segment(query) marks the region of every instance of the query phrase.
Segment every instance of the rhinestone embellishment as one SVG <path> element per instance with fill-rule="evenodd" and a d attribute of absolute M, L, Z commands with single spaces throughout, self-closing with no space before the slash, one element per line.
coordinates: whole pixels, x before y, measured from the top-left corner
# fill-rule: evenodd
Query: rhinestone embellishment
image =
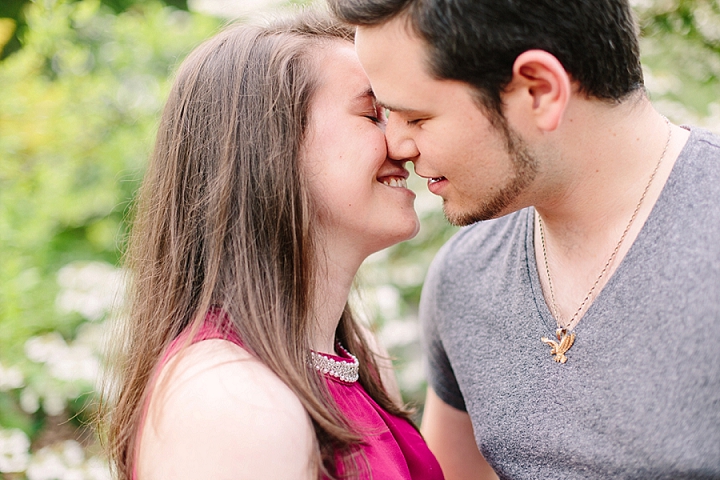
<path fill-rule="evenodd" d="M 327 355 L 313 351 L 310 352 L 312 366 L 319 372 L 339 379 L 345 382 L 352 383 L 356 382 L 359 377 L 359 360 L 338 343 L 336 348 L 350 359 L 349 361 L 339 361 L 334 359 Z"/>

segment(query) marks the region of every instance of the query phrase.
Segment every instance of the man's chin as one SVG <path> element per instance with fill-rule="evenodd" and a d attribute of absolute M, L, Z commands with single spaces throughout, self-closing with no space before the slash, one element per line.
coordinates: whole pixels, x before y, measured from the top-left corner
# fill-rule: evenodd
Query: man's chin
<path fill-rule="evenodd" d="M 474 224 L 480 222 L 501 217 L 518 210 L 527 205 L 520 203 L 520 199 L 521 195 L 534 177 L 529 175 L 522 176 L 518 175 L 511 183 L 501 190 L 493 197 L 487 199 L 483 202 L 479 201 L 477 205 L 464 205 L 444 199 L 443 206 L 443 210 L 446 218 L 452 225 L 462 227 Z"/>
<path fill-rule="evenodd" d="M 496 217 L 498 212 L 491 212 L 484 209 L 469 209 L 453 208 L 447 201 L 443 203 L 443 211 L 446 218 L 451 225 L 458 227 L 463 227 L 471 225 L 478 222 L 488 220 Z"/>

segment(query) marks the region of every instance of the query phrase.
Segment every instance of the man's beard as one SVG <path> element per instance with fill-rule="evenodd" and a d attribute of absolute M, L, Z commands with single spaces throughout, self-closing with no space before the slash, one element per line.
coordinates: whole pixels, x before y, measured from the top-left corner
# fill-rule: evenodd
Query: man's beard
<path fill-rule="evenodd" d="M 477 222 L 495 218 L 503 214 L 510 213 L 505 210 L 517 199 L 536 177 L 538 169 L 537 159 L 531 154 L 528 146 L 520 136 L 508 126 L 506 120 L 503 118 L 496 126 L 505 138 L 506 150 L 512 163 L 513 176 L 494 196 L 475 206 L 471 211 L 461 212 L 451 212 L 445 203 L 443 209 L 446 217 L 451 224 L 457 226 L 466 226 Z"/>

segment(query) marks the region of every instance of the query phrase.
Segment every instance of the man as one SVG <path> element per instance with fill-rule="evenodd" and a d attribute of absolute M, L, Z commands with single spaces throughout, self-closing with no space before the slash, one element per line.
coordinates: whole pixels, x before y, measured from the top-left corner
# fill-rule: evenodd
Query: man
<path fill-rule="evenodd" d="M 720 478 L 720 163 L 720 139 L 707 132 L 672 125 L 653 108 L 644 90 L 636 28 L 626 0 L 582 2 L 539 0 L 330 0 L 332 11 L 357 27 L 356 49 L 379 101 L 390 110 L 386 133 L 390 157 L 412 161 L 432 192 L 443 197 L 446 218 L 463 228 L 439 253 L 428 274 L 421 304 L 430 379 L 422 429 L 449 479 L 502 478 Z"/>

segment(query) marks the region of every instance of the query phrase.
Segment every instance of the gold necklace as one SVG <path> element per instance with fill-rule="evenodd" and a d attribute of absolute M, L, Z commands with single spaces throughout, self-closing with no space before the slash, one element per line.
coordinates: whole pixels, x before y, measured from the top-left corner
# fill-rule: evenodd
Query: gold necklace
<path fill-rule="evenodd" d="M 566 325 L 562 325 L 562 320 L 556 302 L 548 262 L 542 217 L 536 211 L 544 261 L 551 301 L 552 312 L 557 324 L 557 328 L 555 334 L 557 341 L 541 336 L 541 341 L 551 347 L 551 354 L 556 362 L 563 363 L 567 361 L 566 353 L 573 345 L 575 338 L 575 333 L 570 331 L 579 323 L 579 315 L 591 297 L 597 286 L 605 275 L 616 256 L 632 225 L 655 177 L 667 151 L 671 140 L 672 130 L 668 119 L 664 117 L 668 130 L 668 135 L 664 149 L 633 212 L 631 217 L 620 238 L 606 263 L 582 302 L 570 320 Z"/>

